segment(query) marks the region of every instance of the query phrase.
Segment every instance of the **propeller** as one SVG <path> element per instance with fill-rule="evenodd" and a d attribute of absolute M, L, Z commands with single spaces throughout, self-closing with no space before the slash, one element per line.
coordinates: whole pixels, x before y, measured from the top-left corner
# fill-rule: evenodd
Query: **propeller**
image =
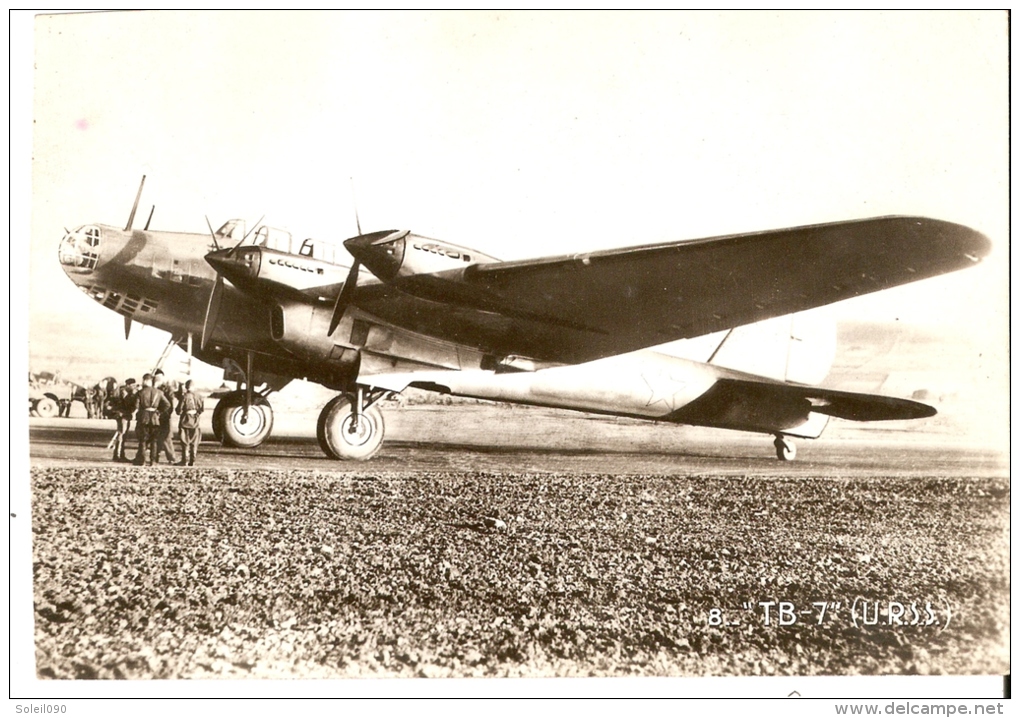
<path fill-rule="evenodd" d="M 218 250 L 220 249 L 216 237 L 216 235 L 211 226 L 208 216 L 206 215 L 205 217 L 215 249 Z"/>
<path fill-rule="evenodd" d="M 338 294 L 336 302 L 333 311 L 328 332 L 328 336 L 332 336 L 341 320 L 344 313 L 352 298 L 357 285 L 357 281 L 360 267 L 360 261 L 355 259 L 341 290 Z"/>
<path fill-rule="evenodd" d="M 341 320 L 344 313 L 352 298 L 357 285 L 357 281 L 361 262 L 355 258 L 340 292 L 338 294 L 329 325 L 328 336 L 332 336 Z M 357 206 L 357 200 L 354 181 L 351 176 L 351 189 L 358 236 L 362 236 Z"/>
<path fill-rule="evenodd" d="M 218 272 L 206 307 L 200 342 L 200 348 L 204 350 L 208 340 L 217 323 L 222 297 L 222 291 L 224 279 Z"/>
<path fill-rule="evenodd" d="M 355 258 L 343 287 L 337 297 L 329 327 L 329 337 L 333 334 L 340 321 L 345 310 L 351 304 L 357 286 L 358 276 L 363 257 L 369 260 L 368 266 L 375 276 L 384 281 L 398 272 L 400 262 L 387 262 L 389 252 L 373 249 L 373 248 L 400 240 L 410 233 L 406 230 L 391 230 L 371 233 L 367 235 L 360 235 L 344 241 L 344 246 Z"/>
<path fill-rule="evenodd" d="M 357 199 L 356 195 L 354 182 L 353 177 L 350 178 L 351 184 L 352 196 L 353 204 L 355 215 L 358 234 L 360 236 L 362 233 L 360 226 L 360 220 L 358 214 L 357 203 Z"/>
<path fill-rule="evenodd" d="M 222 297 L 224 278 L 218 271 L 210 294 L 206 309 L 200 342 L 200 348 L 204 350 L 208 340 L 217 324 Z M 264 214 L 225 255 L 230 258 L 240 246 L 262 222 L 265 216 Z M 208 216 L 205 217 L 214 245 L 216 252 L 221 250 L 216 238 L 216 234 L 212 229 Z"/>
<path fill-rule="evenodd" d="M 153 205 L 150 211 L 148 218 L 144 227 L 144 231 L 148 231 L 154 212 L 155 206 Z"/>

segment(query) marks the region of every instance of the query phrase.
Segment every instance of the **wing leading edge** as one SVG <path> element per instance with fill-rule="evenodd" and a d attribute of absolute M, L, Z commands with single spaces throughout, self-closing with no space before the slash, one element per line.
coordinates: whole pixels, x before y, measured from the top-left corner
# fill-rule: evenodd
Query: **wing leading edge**
<path fill-rule="evenodd" d="M 485 296 L 485 312 L 514 320 L 521 325 L 504 351 L 552 361 L 581 362 L 680 339 L 694 337 L 804 310 L 971 266 L 987 254 L 991 245 L 985 236 L 962 225 L 920 217 L 883 217 L 543 259 L 473 265 L 463 270 L 462 280 L 478 296 Z M 570 327 L 595 327 L 597 332 Z"/>

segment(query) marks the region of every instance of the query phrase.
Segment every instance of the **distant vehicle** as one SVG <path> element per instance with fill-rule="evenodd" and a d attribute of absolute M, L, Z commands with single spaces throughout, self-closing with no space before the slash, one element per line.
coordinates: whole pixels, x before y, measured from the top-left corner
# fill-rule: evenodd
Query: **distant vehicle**
<path fill-rule="evenodd" d="M 50 372 L 29 373 L 29 412 L 43 418 L 50 418 L 68 415 L 72 402 L 78 401 L 85 405 L 87 394 L 85 387 L 75 383 L 62 380 L 59 376 Z"/>
<path fill-rule="evenodd" d="M 252 447 L 267 439 L 274 421 L 267 396 L 299 377 L 338 391 L 319 416 L 316 433 L 323 452 L 334 459 L 367 460 L 380 449 L 385 431 L 379 401 L 410 387 L 459 396 L 770 434 L 780 460 L 794 459 L 793 437 L 817 438 L 830 417 L 860 421 L 917 419 L 934 415 L 935 409 L 918 401 L 817 387 L 830 367 L 835 344 L 813 352 L 790 318 L 815 307 L 973 266 L 991 250 L 987 237 L 967 227 L 925 217 L 890 216 L 555 257 L 505 262 L 472 249 L 396 230 L 361 233 L 343 243 L 354 262 L 342 265 L 335 245 L 311 239 L 298 242 L 286 231 L 233 219 L 207 235 L 132 228 L 142 186 L 124 228 L 90 223 L 66 232 L 59 245 L 59 260 L 66 274 L 88 297 L 124 317 L 126 335 L 135 321 L 171 332 L 173 342 L 206 363 L 235 367 L 245 387 L 223 395 L 212 414 L 213 432 L 227 444 Z M 787 323 L 778 339 L 740 353 L 756 360 L 747 370 L 726 359 L 754 326 L 773 318 Z M 705 337 L 714 345 L 697 357 L 677 356 L 675 342 Z M 764 367 L 765 344 L 779 346 L 778 361 Z"/>

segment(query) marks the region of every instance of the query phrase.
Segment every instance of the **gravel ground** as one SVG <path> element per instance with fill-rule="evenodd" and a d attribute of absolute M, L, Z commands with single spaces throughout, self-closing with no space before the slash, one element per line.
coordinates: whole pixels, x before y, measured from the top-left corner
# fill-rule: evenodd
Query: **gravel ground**
<path fill-rule="evenodd" d="M 32 469 L 34 593 L 37 674 L 49 678 L 114 678 L 426 676 L 1009 674 L 1009 480 L 1000 478 L 820 478 L 452 473 L 406 473 L 103 468 Z M 767 626 L 761 601 L 790 601 L 799 612 L 793 625 L 779 625 L 776 605 Z M 861 625 L 860 610 L 880 605 L 877 625 Z"/>

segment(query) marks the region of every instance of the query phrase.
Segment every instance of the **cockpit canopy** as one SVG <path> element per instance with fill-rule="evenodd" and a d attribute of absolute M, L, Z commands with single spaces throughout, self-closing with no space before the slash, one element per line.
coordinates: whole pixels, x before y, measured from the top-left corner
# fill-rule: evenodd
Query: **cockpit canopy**
<path fill-rule="evenodd" d="M 215 233 L 216 236 L 234 240 L 236 243 L 246 236 L 246 222 L 242 219 L 232 219 L 224 223 Z"/>
<path fill-rule="evenodd" d="M 288 231 L 263 225 L 259 225 L 250 240 L 250 245 L 303 256 L 333 264 L 337 264 L 337 247 L 331 242 L 309 238 L 297 242 Z M 247 236 L 245 219 L 232 219 L 223 224 L 216 232 L 216 236 L 232 241 L 235 245 Z M 342 254 L 339 259 L 347 260 Z"/>

